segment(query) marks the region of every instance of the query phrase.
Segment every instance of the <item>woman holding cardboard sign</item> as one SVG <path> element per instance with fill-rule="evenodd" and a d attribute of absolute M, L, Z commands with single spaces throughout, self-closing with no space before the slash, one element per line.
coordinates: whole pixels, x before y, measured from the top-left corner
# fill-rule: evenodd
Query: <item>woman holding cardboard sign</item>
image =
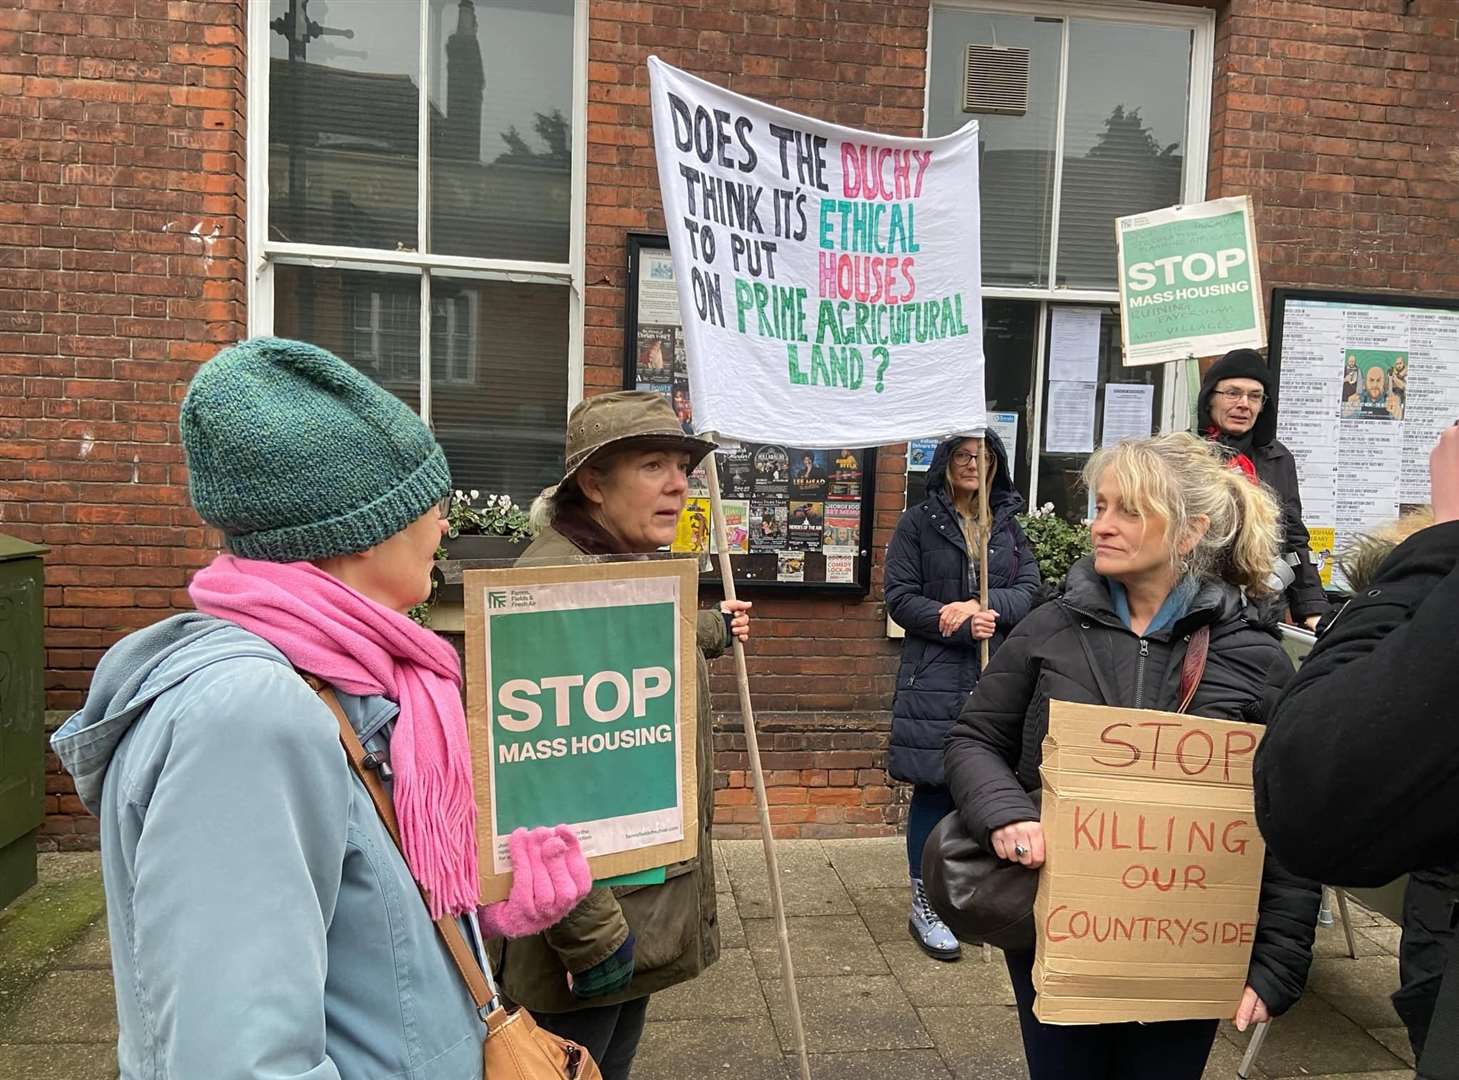
<path fill-rule="evenodd" d="M 713 743 L 707 659 L 719 656 L 734 637 L 749 639 L 749 602 L 723 602 L 716 611 L 699 612 L 697 627 L 699 858 L 667 868 L 663 883 L 595 889 L 571 913 L 541 934 L 506 943 L 500 964 L 503 989 L 510 999 L 531 1009 L 540 1025 L 587 1046 L 607 1080 L 626 1079 L 640 1038 L 649 994 L 695 977 L 717 959 L 719 944 L 710 831 L 713 811 Z M 686 503 L 689 473 L 714 447 L 713 442 L 684 434 L 671 406 L 657 393 L 625 391 L 592 397 L 575 408 L 568 421 L 565 477 L 533 504 L 537 537 L 518 563 L 561 564 L 603 556 L 650 554 L 672 543 Z"/>
<path fill-rule="evenodd" d="M 1267 672 L 1285 661 L 1274 625 L 1263 625 L 1253 602 L 1271 590 L 1268 578 L 1278 544 L 1278 506 L 1270 494 L 1224 466 L 1202 441 L 1182 432 L 1124 444 L 1095 453 L 1084 474 L 1097 499 L 1091 530 L 1094 553 L 1072 566 L 1063 597 L 1036 610 L 1015 628 L 968 701 L 945 746 L 948 784 L 968 829 L 1002 858 L 1036 869 L 1045 859 L 1045 839 L 1029 793 L 1037 788 L 1051 700 L 1172 711 L 1181 706 L 1199 716 L 1259 721 Z M 1043 1024 L 1034 1016 L 1033 952 L 1006 954 L 1019 1008 L 1025 1050 L 1032 1080 L 1198 1080 L 1218 1029 L 1216 1020 L 1062 1026 Z M 1246 992 L 1236 1018 L 1239 1027 L 1279 1014 L 1296 1001 L 1306 980 L 1318 903 L 1318 886 L 1289 876 L 1267 857 Z"/>

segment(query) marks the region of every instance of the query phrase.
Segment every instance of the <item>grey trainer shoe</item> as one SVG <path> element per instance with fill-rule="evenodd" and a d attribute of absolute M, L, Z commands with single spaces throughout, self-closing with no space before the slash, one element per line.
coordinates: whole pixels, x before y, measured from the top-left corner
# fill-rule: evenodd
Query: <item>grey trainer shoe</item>
<path fill-rule="evenodd" d="M 950 930 L 935 913 L 928 902 L 922 880 L 914 877 L 911 881 L 912 889 L 912 902 L 908 925 L 909 932 L 913 939 L 929 956 L 941 961 L 957 961 L 961 956 L 960 944 Z"/>

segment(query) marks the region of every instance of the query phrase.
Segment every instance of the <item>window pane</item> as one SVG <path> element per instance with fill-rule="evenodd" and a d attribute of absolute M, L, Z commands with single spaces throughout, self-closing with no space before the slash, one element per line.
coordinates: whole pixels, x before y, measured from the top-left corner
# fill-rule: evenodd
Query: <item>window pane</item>
<path fill-rule="evenodd" d="M 1162 364 L 1125 368 L 1121 362 L 1119 311 L 1117 306 L 1110 306 L 1102 313 L 1099 334 L 1099 365 L 1095 409 L 1094 446 L 1102 445 L 1104 433 L 1105 391 L 1109 384 L 1145 384 L 1154 386 L 1151 408 L 1151 433 L 1158 429 L 1163 396 Z M 1084 520 L 1087 512 L 1087 500 L 1080 474 L 1089 455 L 1041 452 L 1038 503 L 1051 502 L 1058 514 L 1072 521 Z M 1043 441 L 1047 440 L 1049 388 L 1046 356 L 1043 415 Z"/>
<path fill-rule="evenodd" d="M 450 460 L 455 487 L 509 495 L 525 506 L 545 487 L 562 478 L 567 402 L 570 289 L 564 287 L 461 280 L 432 275 L 432 424 Z"/>
<path fill-rule="evenodd" d="M 419 411 L 420 365 L 420 280 L 416 276 L 283 265 L 274 268 L 274 329 L 278 336 L 305 340 L 330 350 Z"/>
<path fill-rule="evenodd" d="M 419 128 L 419 8 L 413 2 L 351 2 L 314 0 L 306 6 L 299 0 L 271 0 L 269 106 L 269 235 L 272 240 L 414 250 L 418 242 L 416 219 Z"/>
<path fill-rule="evenodd" d="M 570 124 L 573 88 L 574 0 L 429 0 L 431 48 L 430 93 L 432 130 L 430 251 L 454 255 L 560 262 L 569 261 L 572 156 Z"/>
<path fill-rule="evenodd" d="M 993 14 L 937 6 L 932 19 L 928 135 L 938 136 L 950 133 L 974 118 L 979 123 L 983 283 L 1018 286 L 1046 286 L 1050 243 L 1058 85 L 1062 34 L 1061 19 Z M 1029 105 L 1023 117 L 963 113 L 962 108 L 966 45 L 981 44 L 1030 49 Z"/>
<path fill-rule="evenodd" d="M 1190 30 L 1075 20 L 1070 25 L 1069 65 L 1056 285 L 1074 288 L 1117 288 L 1114 218 L 1181 203 L 1192 37 Z"/>

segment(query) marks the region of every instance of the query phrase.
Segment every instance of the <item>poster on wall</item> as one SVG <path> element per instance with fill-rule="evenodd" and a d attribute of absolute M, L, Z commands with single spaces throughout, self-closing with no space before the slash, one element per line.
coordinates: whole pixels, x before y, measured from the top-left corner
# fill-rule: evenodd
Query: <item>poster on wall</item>
<path fill-rule="evenodd" d="M 980 282 L 979 138 L 975 120 L 941 139 L 910 139 L 839 127 L 734 93 L 649 57 L 655 157 L 676 271 L 696 430 L 744 441 L 794 441 L 806 448 L 832 450 L 843 444 L 866 447 L 985 428 Z"/>
<path fill-rule="evenodd" d="M 1116 219 L 1123 364 L 1133 366 L 1223 354 L 1234 348 L 1265 346 L 1265 330 L 1252 209 L 1248 195 L 1148 212 Z"/>
<path fill-rule="evenodd" d="M 717 454 L 733 573 L 738 583 L 773 588 L 812 588 L 864 594 L 870 585 L 870 542 L 875 470 L 866 467 L 876 450 L 807 447 L 775 442 L 725 445 Z M 626 317 L 624 386 L 657 392 L 670 401 L 686 431 L 693 431 L 693 398 L 687 377 L 674 361 L 684 337 L 666 236 L 633 234 L 628 237 L 630 273 Z M 716 549 L 710 524 L 707 480 L 701 466 L 690 478 L 690 495 L 671 550 L 706 557 Z M 718 579 L 717 565 L 701 560 L 706 582 Z M 663 373 L 665 356 L 670 357 L 667 378 Z"/>
<path fill-rule="evenodd" d="M 1271 364 L 1278 374 L 1278 436 L 1296 458 L 1304 520 L 1310 533 L 1313 556 L 1326 585 L 1346 587 L 1333 558 L 1361 534 L 1430 501 L 1428 457 L 1438 433 L 1459 419 L 1459 301 L 1384 295 L 1277 289 L 1273 301 Z"/>

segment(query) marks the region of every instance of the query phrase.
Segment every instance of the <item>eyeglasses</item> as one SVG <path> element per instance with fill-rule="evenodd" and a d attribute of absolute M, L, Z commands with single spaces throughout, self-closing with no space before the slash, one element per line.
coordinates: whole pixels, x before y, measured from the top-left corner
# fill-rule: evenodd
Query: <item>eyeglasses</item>
<path fill-rule="evenodd" d="M 951 456 L 952 463 L 959 466 L 966 466 L 973 463 L 977 460 L 977 453 L 965 450 L 957 450 Z"/>
<path fill-rule="evenodd" d="M 452 494 L 449 493 L 444 496 L 434 505 L 439 517 L 443 519 L 448 517 L 453 498 Z"/>
<path fill-rule="evenodd" d="M 1216 391 L 1217 395 L 1223 398 L 1230 404 L 1235 404 L 1244 399 L 1259 408 L 1267 398 L 1262 390 L 1246 391 L 1231 388 Z"/>

